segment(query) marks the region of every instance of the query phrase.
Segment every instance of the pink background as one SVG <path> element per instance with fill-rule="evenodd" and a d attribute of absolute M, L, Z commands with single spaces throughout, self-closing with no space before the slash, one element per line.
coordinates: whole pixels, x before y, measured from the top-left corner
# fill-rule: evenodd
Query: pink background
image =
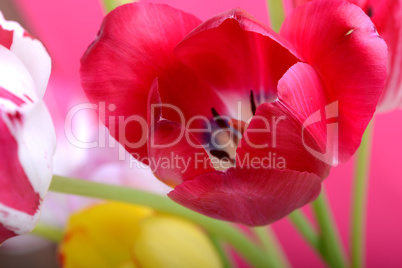
<path fill-rule="evenodd" d="M 86 48 L 94 38 L 103 17 L 102 8 L 97 0 L 34 0 L 14 0 L 30 31 L 45 43 L 54 61 L 53 73 L 47 95 L 48 104 L 54 112 L 53 116 L 56 121 L 60 123 L 68 108 L 84 98 L 79 82 L 79 61 Z M 398 111 L 390 113 L 376 115 L 371 171 L 367 228 L 367 267 L 399 267 L 402 262 L 402 215 L 401 211 L 402 195 L 402 111 Z M 347 163 L 333 169 L 325 184 L 340 230 L 344 244 L 348 244 L 351 187 L 353 170 L 353 159 Z M 266 4 L 264 0 L 233 0 L 229 1 L 215 0 L 192 1 L 188 0 L 167 0 L 165 1 L 145 1 L 149 2 L 164 2 L 188 12 L 192 13 L 204 20 L 220 12 L 237 7 L 243 8 L 265 23 L 268 21 Z M 283 220 L 273 225 L 294 267 L 323 267 L 319 260 L 293 229 L 287 220 Z M 63 102 L 67 107 L 54 107 L 55 99 L 59 105 Z"/>

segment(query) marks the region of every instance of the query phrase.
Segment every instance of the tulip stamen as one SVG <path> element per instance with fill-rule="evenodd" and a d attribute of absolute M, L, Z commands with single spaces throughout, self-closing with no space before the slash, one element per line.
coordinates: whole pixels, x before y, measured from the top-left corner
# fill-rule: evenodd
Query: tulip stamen
<path fill-rule="evenodd" d="M 228 130 L 227 132 L 228 134 L 231 138 L 233 142 L 237 145 L 241 137 L 240 138 L 241 133 L 239 133 L 237 129 L 233 128 L 233 126 L 222 118 L 220 114 L 218 113 L 214 107 L 212 107 L 211 110 L 212 114 L 214 117 L 214 119 L 217 124 L 221 129 Z M 233 133 L 235 135 L 230 135 Z"/>
<path fill-rule="evenodd" d="M 224 161 L 228 161 L 232 163 L 234 163 L 234 159 L 230 158 L 230 155 L 225 151 L 221 150 L 217 150 L 213 149 L 215 150 L 210 150 L 210 152 L 212 155 L 220 160 Z"/>
<path fill-rule="evenodd" d="M 253 115 L 255 115 L 256 111 L 256 107 L 254 95 L 253 90 L 250 90 L 250 96 L 251 110 Z"/>
<path fill-rule="evenodd" d="M 229 128 L 229 126 L 225 120 L 221 118 L 220 114 L 218 113 L 214 107 L 212 107 L 211 110 L 212 114 L 214 118 L 214 119 L 220 128 L 224 129 Z"/>
<path fill-rule="evenodd" d="M 373 9 L 370 5 L 368 8 L 367 6 L 367 11 L 366 12 L 367 16 L 371 18 L 373 15 Z"/>
<path fill-rule="evenodd" d="M 217 111 L 213 106 L 211 112 L 213 116 L 213 120 L 215 121 L 219 129 L 213 129 L 214 134 L 211 133 L 213 148 L 224 148 L 222 149 L 210 149 L 209 151 L 210 157 L 215 158 L 220 162 L 214 162 L 214 167 L 218 170 L 224 170 L 230 167 L 235 165 L 235 152 L 242 134 L 242 127 L 236 128 L 237 125 L 230 122 L 234 119 L 229 118 L 225 120 Z"/>

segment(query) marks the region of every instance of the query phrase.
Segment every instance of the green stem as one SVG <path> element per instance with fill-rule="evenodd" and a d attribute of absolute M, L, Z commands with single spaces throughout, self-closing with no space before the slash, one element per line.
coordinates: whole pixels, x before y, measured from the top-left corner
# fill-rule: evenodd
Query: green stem
<path fill-rule="evenodd" d="M 367 199 L 369 175 L 369 171 L 370 155 L 372 135 L 373 127 L 373 123 L 370 123 L 363 136 L 361 145 L 358 151 L 355 170 L 354 188 L 352 198 L 353 202 L 352 206 L 351 237 L 351 259 L 352 267 L 355 268 L 363 267 L 364 265 L 365 224 L 366 207 Z"/>
<path fill-rule="evenodd" d="M 233 246 L 233 247 L 256 267 L 267 267 L 269 263 L 265 256 L 264 252 L 253 243 L 243 234 L 239 230 L 228 223 L 207 217 L 190 210 L 177 204 L 165 197 L 150 193 L 141 191 L 135 189 L 93 182 L 83 180 L 73 179 L 58 176 L 54 176 L 50 187 L 50 191 L 83 196 L 131 203 L 150 207 L 158 211 L 175 215 L 185 218 L 196 223 L 206 229 L 211 235 L 219 237 L 223 239 Z"/>
<path fill-rule="evenodd" d="M 270 261 L 271 263 L 270 267 L 291 267 L 274 233 L 270 227 L 266 226 L 267 227 L 259 227 L 253 228 L 253 230 L 256 235 L 259 239 L 264 248 L 266 253 L 267 253 L 267 257 Z"/>
<path fill-rule="evenodd" d="M 233 267 L 232 261 L 228 255 L 227 251 L 225 250 L 223 241 L 220 239 L 214 236 L 210 236 L 210 238 L 215 247 L 216 250 L 220 257 L 222 263 L 222 267 L 225 268 L 229 268 Z"/>
<path fill-rule="evenodd" d="M 301 210 L 297 210 L 297 211 L 292 212 L 288 217 L 291 222 L 302 236 L 310 245 L 320 256 L 322 260 L 329 264 L 330 264 L 330 260 L 328 260 L 321 247 L 320 242 L 320 238 L 310 222 Z"/>
<path fill-rule="evenodd" d="M 325 189 L 323 188 L 321 193 L 317 200 L 313 202 L 313 209 L 321 232 L 320 237 L 320 245 L 321 251 L 331 268 L 332 267 L 341 268 L 346 267 L 346 260 L 345 255 L 339 235 L 335 224 L 332 216 L 331 209 L 329 204 L 325 193 Z"/>
<path fill-rule="evenodd" d="M 297 210 L 293 212 L 288 216 L 288 217 L 291 222 L 296 228 L 299 232 L 310 245 L 310 246 L 318 251 L 320 250 L 319 247 L 319 238 L 316 232 L 310 223 L 301 210 Z"/>
<path fill-rule="evenodd" d="M 284 12 L 282 0 L 267 0 L 268 10 L 269 15 L 271 24 L 271 28 L 278 33 L 280 29 L 285 17 Z"/>
<path fill-rule="evenodd" d="M 105 10 L 107 13 L 111 11 L 115 8 L 115 5 L 113 0 L 103 0 L 102 3 L 103 1 L 103 6 Z"/>
<path fill-rule="evenodd" d="M 58 243 L 63 239 L 64 234 L 63 230 L 61 230 L 58 228 L 51 226 L 39 223 L 40 224 L 37 224 L 35 228 L 30 234 L 34 235 L 39 236 L 48 240 Z"/>
<path fill-rule="evenodd" d="M 112 11 L 112 10 L 121 5 L 126 4 L 131 2 L 135 2 L 132 0 L 101 0 L 101 1 L 103 4 L 105 11 L 108 12 Z"/>

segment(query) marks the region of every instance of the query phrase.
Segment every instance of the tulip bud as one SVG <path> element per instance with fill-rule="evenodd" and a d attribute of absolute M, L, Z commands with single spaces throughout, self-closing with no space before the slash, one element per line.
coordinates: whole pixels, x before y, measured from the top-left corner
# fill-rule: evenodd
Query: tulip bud
<path fill-rule="evenodd" d="M 180 218 L 158 213 L 149 208 L 114 202 L 97 205 L 71 215 L 67 228 L 66 233 L 60 248 L 60 259 L 63 267 L 117 267 L 121 268 L 136 267 L 192 267 L 196 268 L 211 267 L 222 267 L 221 262 L 211 242 L 203 231 L 195 225 Z"/>

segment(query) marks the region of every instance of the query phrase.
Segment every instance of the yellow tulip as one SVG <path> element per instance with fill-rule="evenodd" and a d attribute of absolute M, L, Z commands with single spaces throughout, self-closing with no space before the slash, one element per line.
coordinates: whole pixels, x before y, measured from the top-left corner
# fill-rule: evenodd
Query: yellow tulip
<path fill-rule="evenodd" d="M 178 217 L 157 213 L 151 209 L 127 204 L 113 202 L 96 205 L 72 215 L 68 224 L 65 236 L 60 247 L 60 258 L 64 268 L 131 268 L 164 267 L 171 268 L 189 267 L 193 268 L 216 267 L 222 267 L 219 257 L 211 242 L 203 231 L 195 225 Z"/>

